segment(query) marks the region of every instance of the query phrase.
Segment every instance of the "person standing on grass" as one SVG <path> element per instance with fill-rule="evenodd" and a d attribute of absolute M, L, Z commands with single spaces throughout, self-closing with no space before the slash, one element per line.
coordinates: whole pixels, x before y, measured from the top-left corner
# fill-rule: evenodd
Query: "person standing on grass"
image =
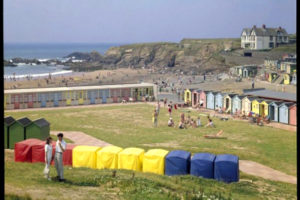
<path fill-rule="evenodd" d="M 157 122 L 158 118 L 157 120 L 158 116 L 158 115 L 156 111 L 157 110 L 154 110 L 153 115 L 152 122 L 153 120 L 154 126 L 155 127 L 157 127 Z"/>
<path fill-rule="evenodd" d="M 158 100 L 156 108 L 157 114 L 159 114 L 160 108 L 160 102 Z"/>
<path fill-rule="evenodd" d="M 252 79 L 252 89 L 254 89 L 254 79 Z"/>
<path fill-rule="evenodd" d="M 66 143 L 63 139 L 63 133 L 60 133 L 57 135 L 58 139 L 56 143 L 55 157 L 54 158 L 56 170 L 58 175 L 59 181 L 63 181 L 65 180 L 63 174 L 63 152 L 65 151 L 66 147 Z"/>
<path fill-rule="evenodd" d="M 46 178 L 50 181 L 51 179 L 49 175 L 50 173 L 50 169 L 51 161 L 53 160 L 52 153 L 52 147 L 51 142 L 52 144 L 52 139 L 51 137 L 47 137 L 45 147 L 45 163 L 44 174 L 45 178 Z"/>
<path fill-rule="evenodd" d="M 172 106 L 170 105 L 168 106 L 169 108 L 168 107 L 169 117 L 171 117 L 172 111 Z"/>

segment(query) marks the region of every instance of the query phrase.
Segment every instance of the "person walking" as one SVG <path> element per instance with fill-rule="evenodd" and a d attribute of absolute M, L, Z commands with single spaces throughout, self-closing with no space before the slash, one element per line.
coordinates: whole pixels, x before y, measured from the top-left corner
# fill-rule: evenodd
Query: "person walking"
<path fill-rule="evenodd" d="M 252 89 L 254 89 L 254 79 L 252 79 Z"/>
<path fill-rule="evenodd" d="M 56 143 L 55 157 L 54 158 L 56 170 L 58 175 L 59 181 L 65 181 L 63 174 L 63 152 L 65 151 L 66 147 L 66 143 L 63 139 L 63 133 L 60 133 L 57 135 L 58 139 Z"/>
<path fill-rule="evenodd" d="M 45 147 L 45 164 L 44 173 L 45 179 L 46 177 L 49 181 L 51 180 L 50 175 L 49 177 L 50 171 L 51 161 L 53 160 L 52 153 L 52 148 L 53 150 L 51 143 L 52 143 L 52 139 L 51 137 L 47 137 Z"/>
<path fill-rule="evenodd" d="M 172 111 L 172 106 L 170 105 L 168 106 L 169 108 L 168 107 L 169 117 L 171 117 Z"/>

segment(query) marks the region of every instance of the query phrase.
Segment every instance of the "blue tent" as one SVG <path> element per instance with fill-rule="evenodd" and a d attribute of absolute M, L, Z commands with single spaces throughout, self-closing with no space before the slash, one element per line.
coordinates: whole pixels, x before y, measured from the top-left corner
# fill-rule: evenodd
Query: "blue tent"
<path fill-rule="evenodd" d="M 192 157 L 191 162 L 190 174 L 196 176 L 200 176 L 204 178 L 214 178 L 214 161 L 216 156 L 212 154 L 208 153 L 197 153 Z"/>
<path fill-rule="evenodd" d="M 190 161 L 191 153 L 186 151 L 180 150 L 175 150 L 173 151 L 172 151 L 166 156 L 165 161 L 165 174 L 168 175 L 182 175 L 189 174 L 190 165 Z"/>
<path fill-rule="evenodd" d="M 238 182 L 239 180 L 239 159 L 237 156 L 228 154 L 224 154 L 222 155 L 217 155 L 214 164 L 214 179 L 221 181 L 228 182 L 226 183 L 234 182 Z"/>

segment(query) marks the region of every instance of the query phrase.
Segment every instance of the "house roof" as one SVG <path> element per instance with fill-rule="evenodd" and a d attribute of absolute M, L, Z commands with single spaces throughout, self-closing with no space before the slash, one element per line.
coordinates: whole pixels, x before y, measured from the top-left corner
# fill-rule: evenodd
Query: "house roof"
<path fill-rule="evenodd" d="M 263 89 L 258 89 L 260 90 L 252 90 L 254 91 L 248 90 L 244 90 L 244 94 L 247 95 L 256 96 L 262 98 L 266 98 L 274 100 L 283 100 L 295 102 L 297 101 L 296 94 L 292 93 L 282 92 L 275 91 Z"/>
<path fill-rule="evenodd" d="M 41 119 L 38 119 L 32 122 L 35 124 L 40 127 L 43 127 L 51 125 L 50 124 L 48 121 L 43 118 L 39 118 Z"/>
<path fill-rule="evenodd" d="M 4 119 L 4 124 L 6 124 L 8 126 L 12 125 L 16 120 L 12 117 L 10 116 L 6 117 Z"/>
<path fill-rule="evenodd" d="M 250 32 L 250 35 L 252 31 L 254 31 L 257 37 L 258 36 L 277 36 L 277 32 L 279 32 L 283 35 L 281 36 L 288 36 L 288 35 L 285 29 L 281 28 L 282 29 L 276 28 L 259 28 L 253 27 Z"/>
<path fill-rule="evenodd" d="M 26 117 L 19 119 L 16 121 L 23 126 L 24 127 L 25 127 L 32 123 L 32 121 Z"/>
<path fill-rule="evenodd" d="M 248 36 L 249 34 L 250 36 L 251 28 L 244 28 L 242 32 L 243 34 L 244 30 Z"/>

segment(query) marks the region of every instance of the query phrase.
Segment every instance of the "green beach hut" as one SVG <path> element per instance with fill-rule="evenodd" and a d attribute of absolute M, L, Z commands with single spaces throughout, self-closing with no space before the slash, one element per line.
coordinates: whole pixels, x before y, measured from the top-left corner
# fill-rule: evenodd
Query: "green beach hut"
<path fill-rule="evenodd" d="M 9 142 L 9 138 L 10 126 L 16 122 L 16 121 L 13 117 L 9 116 L 7 117 L 5 117 L 4 120 L 4 148 L 7 149 L 9 147 L 8 142 Z"/>
<path fill-rule="evenodd" d="M 25 137 L 26 127 L 32 123 L 32 121 L 26 117 L 19 119 L 13 124 L 10 127 L 8 143 L 8 148 L 13 149 L 14 149 L 15 143 L 25 140 Z"/>
<path fill-rule="evenodd" d="M 48 137 L 50 136 L 50 123 L 46 120 L 43 118 L 33 121 L 28 127 L 27 125 L 26 132 L 26 139 L 32 138 L 36 138 L 39 139 L 44 140 Z"/>

